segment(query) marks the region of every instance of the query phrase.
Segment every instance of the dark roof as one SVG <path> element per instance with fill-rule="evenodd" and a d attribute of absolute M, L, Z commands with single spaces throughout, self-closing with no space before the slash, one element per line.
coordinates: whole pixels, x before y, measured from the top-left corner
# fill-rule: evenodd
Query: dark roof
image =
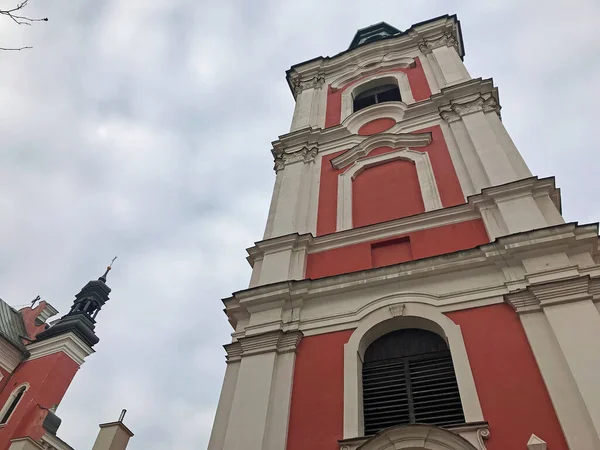
<path fill-rule="evenodd" d="M 332 59 L 340 56 L 355 49 L 359 45 L 353 46 L 353 45 L 360 33 L 371 29 L 378 26 L 385 26 L 389 27 L 389 30 L 396 30 L 396 34 L 381 37 L 379 40 L 390 39 L 399 36 L 405 35 L 414 28 L 443 19 L 451 19 L 455 20 L 457 25 L 460 50 L 459 54 L 462 59 L 465 53 L 461 26 L 456 14 L 450 15 L 446 14 L 413 24 L 408 30 L 400 31 L 384 22 L 377 24 L 358 30 L 349 48 L 331 57 L 327 56 L 327 57 L 320 56 L 292 65 L 286 72 L 286 77 L 290 89 L 293 92 L 292 86 L 290 80 L 290 74 L 295 68 L 320 59 Z"/>
<path fill-rule="evenodd" d="M 20 350 L 25 351 L 25 347 L 20 337 L 26 337 L 27 334 L 24 322 L 21 314 L 1 299 L 0 300 L 0 335 Z"/>
<path fill-rule="evenodd" d="M 378 40 L 398 34 L 401 31 L 385 22 L 381 22 L 358 30 L 355 35 L 349 47 L 350 50 L 357 47 L 360 45 Z"/>

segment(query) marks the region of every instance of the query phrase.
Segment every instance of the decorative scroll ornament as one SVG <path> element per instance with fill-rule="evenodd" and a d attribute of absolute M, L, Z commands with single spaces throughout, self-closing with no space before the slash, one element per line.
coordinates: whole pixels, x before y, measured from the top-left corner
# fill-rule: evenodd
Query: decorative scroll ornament
<path fill-rule="evenodd" d="M 446 32 L 441 37 L 434 39 L 425 39 L 419 44 L 419 48 L 422 53 L 426 54 L 431 53 L 433 49 L 438 48 L 444 46 L 450 47 L 454 47 L 458 54 L 459 50 L 458 41 L 451 32 Z"/>
<path fill-rule="evenodd" d="M 301 161 L 305 163 L 313 162 L 318 152 L 318 146 L 305 146 L 292 152 L 288 152 L 278 149 L 272 149 L 271 151 L 274 157 L 274 169 L 276 172 L 285 168 L 285 166 L 294 163 Z"/>
<path fill-rule="evenodd" d="M 490 430 L 486 427 L 482 427 L 477 430 L 477 438 L 481 449 L 485 450 L 486 448 L 484 441 L 485 440 L 489 439 L 490 435 Z"/>
<path fill-rule="evenodd" d="M 449 105 L 439 108 L 440 116 L 445 120 L 449 122 L 460 120 L 461 116 L 472 113 L 481 111 L 486 112 L 496 112 L 499 116 L 501 108 L 496 99 L 490 94 L 485 95 L 480 95 L 477 99 L 462 103 L 452 103 Z"/>
<path fill-rule="evenodd" d="M 317 73 L 316 75 L 310 78 L 306 79 L 301 79 L 299 75 L 293 76 L 291 79 L 291 84 L 294 96 L 297 97 L 303 90 L 312 88 L 317 89 L 321 89 L 325 82 L 325 77 L 323 73 Z"/>

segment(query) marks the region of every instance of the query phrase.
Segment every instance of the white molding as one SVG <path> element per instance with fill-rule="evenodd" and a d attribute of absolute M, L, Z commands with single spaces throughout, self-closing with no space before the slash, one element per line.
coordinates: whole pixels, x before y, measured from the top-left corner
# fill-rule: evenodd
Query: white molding
<path fill-rule="evenodd" d="M 402 315 L 397 314 L 391 309 L 389 304 L 375 306 L 358 320 L 358 326 L 344 346 L 344 417 L 343 438 L 350 438 L 363 436 L 362 401 L 362 387 L 360 374 L 362 370 L 362 361 L 364 353 L 369 344 L 378 338 L 394 330 L 408 328 L 420 328 L 429 330 L 443 337 L 448 344 L 452 357 L 466 422 L 479 422 L 484 420 L 478 396 L 460 327 L 440 311 L 437 307 L 420 302 L 419 297 L 411 300 L 402 300 Z M 381 301 L 388 302 L 387 298 Z"/>
<path fill-rule="evenodd" d="M 342 126 L 347 129 L 350 134 L 358 134 L 361 127 L 374 120 L 384 118 L 390 118 L 398 122 L 403 121 L 408 105 L 401 101 L 392 101 L 372 105 L 358 111 L 346 117 L 341 123 Z"/>
<path fill-rule="evenodd" d="M 335 169 L 339 169 L 343 168 L 357 160 L 366 156 L 373 150 L 380 147 L 389 147 L 393 148 L 408 147 L 424 147 L 430 144 L 432 140 L 432 133 L 401 133 L 397 134 L 385 133 L 381 133 L 367 137 L 361 142 L 340 155 L 331 160 L 331 164 Z"/>
<path fill-rule="evenodd" d="M 18 349 L 8 341 L 0 336 L 0 366 L 5 370 L 10 373 L 15 369 L 22 359 L 23 355 L 22 351 Z"/>
<path fill-rule="evenodd" d="M 530 450 L 546 450 L 547 448 L 547 443 L 534 434 L 532 434 L 528 442 L 527 443 L 527 449 Z"/>
<path fill-rule="evenodd" d="M 366 169 L 389 162 L 397 160 L 407 160 L 413 162 L 415 166 L 425 209 L 425 212 L 442 208 L 442 204 L 432 167 L 427 153 L 413 150 L 407 148 L 375 156 L 362 159 L 357 161 L 345 171 L 338 175 L 337 220 L 336 231 L 346 230 L 353 227 L 352 220 L 352 183 L 356 177 Z"/>
<path fill-rule="evenodd" d="M 69 332 L 61 335 L 40 341 L 37 341 L 27 346 L 30 355 L 27 361 L 33 360 L 59 352 L 63 352 L 80 366 L 84 363 L 86 357 L 94 353 L 93 349 L 77 336 L 73 333 Z"/>
<path fill-rule="evenodd" d="M 350 84 L 358 80 L 366 82 L 395 72 L 388 71 L 381 73 L 384 69 L 409 68 L 415 67 L 415 58 L 404 56 L 396 52 L 391 52 L 384 55 L 374 55 L 369 58 L 361 59 L 360 62 L 346 66 L 346 71 L 330 82 L 331 88 L 335 90 L 346 88 Z M 368 75 L 363 81 L 359 79 Z"/>
<path fill-rule="evenodd" d="M 41 437 L 42 447 L 48 450 L 74 450 L 73 448 L 56 436 L 50 433 L 46 433 Z"/>
<path fill-rule="evenodd" d="M 396 84 L 400 92 L 401 101 L 408 105 L 415 102 L 411 89 L 408 77 L 406 73 L 401 71 L 390 71 L 392 72 L 375 73 L 361 80 L 354 86 L 342 87 L 343 91 L 341 97 L 341 119 L 342 123 L 348 117 L 354 113 L 353 108 L 353 102 L 355 97 L 365 90 L 385 84 Z M 394 67 L 403 67 L 397 66 Z"/>

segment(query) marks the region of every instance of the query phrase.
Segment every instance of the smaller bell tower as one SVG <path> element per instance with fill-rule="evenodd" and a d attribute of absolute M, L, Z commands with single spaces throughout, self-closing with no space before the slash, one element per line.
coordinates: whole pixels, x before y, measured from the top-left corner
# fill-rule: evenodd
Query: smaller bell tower
<path fill-rule="evenodd" d="M 0 300 L 0 311 L 4 321 L 0 320 L 0 345 L 3 351 L 0 355 L 0 373 L 2 377 L 0 384 L 0 448 L 8 448 L 11 442 L 32 442 L 36 445 L 47 445 L 54 449 L 53 444 L 63 442 L 55 436 L 61 422 L 55 412 L 75 375 L 88 356 L 94 352 L 93 347 L 100 341 L 95 332 L 96 319 L 100 310 L 108 302 L 111 290 L 107 285 L 107 276 L 112 266 L 108 266 L 104 274 L 97 279 L 89 282 L 77 294 L 69 312 L 50 325 L 45 321 L 58 311 L 43 300 L 38 306 L 15 311 Z"/>

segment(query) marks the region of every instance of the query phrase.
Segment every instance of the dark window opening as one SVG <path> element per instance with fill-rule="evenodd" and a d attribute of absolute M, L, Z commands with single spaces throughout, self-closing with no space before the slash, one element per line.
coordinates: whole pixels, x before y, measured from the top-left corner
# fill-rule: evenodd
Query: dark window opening
<path fill-rule="evenodd" d="M 0 421 L 0 425 L 7 423 L 9 419 L 16 407 L 23 395 L 26 389 L 26 387 L 21 387 L 11 402 L 10 405 L 3 415 L 1 420 Z"/>
<path fill-rule="evenodd" d="M 354 112 L 358 111 L 374 104 L 393 101 L 401 101 L 400 91 L 397 85 L 391 84 L 380 86 L 369 89 L 359 94 L 355 97 L 353 102 Z"/>
<path fill-rule="evenodd" d="M 365 352 L 362 374 L 363 378 L 363 394 L 364 428 L 365 435 L 372 435 L 385 428 L 396 425 L 420 423 L 442 426 L 450 426 L 464 423 L 464 416 L 452 360 L 447 344 L 439 335 L 425 330 L 417 329 L 403 329 L 386 334 L 372 343 Z"/>

